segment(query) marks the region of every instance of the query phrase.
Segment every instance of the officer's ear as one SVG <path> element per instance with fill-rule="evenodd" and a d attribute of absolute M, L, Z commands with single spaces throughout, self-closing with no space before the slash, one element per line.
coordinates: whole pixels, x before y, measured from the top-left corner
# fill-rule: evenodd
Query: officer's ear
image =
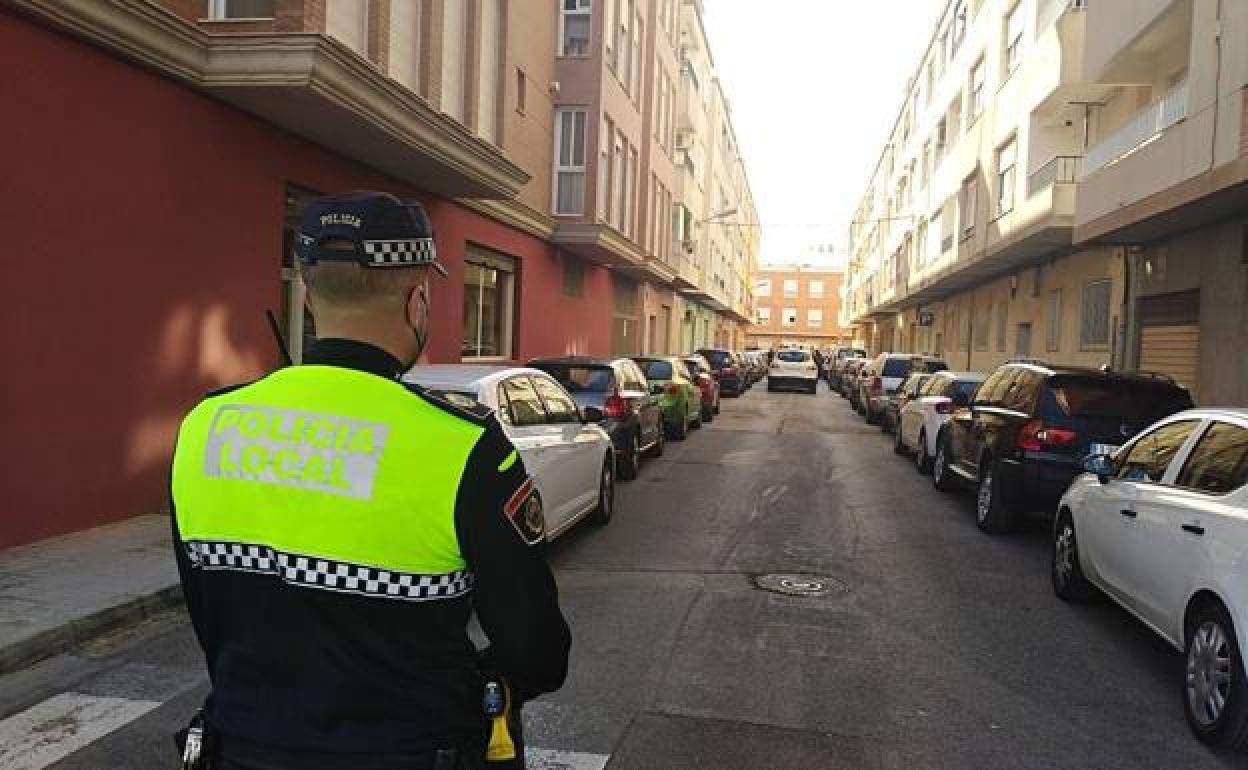
<path fill-rule="evenodd" d="M 407 294 L 406 313 L 409 325 L 416 329 L 426 329 L 430 310 L 427 277 L 422 269 L 420 278 Z"/>

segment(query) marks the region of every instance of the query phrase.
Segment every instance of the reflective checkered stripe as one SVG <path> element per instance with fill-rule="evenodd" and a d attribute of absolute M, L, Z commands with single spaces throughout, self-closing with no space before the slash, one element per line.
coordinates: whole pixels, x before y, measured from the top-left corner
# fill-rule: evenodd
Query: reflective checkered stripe
<path fill-rule="evenodd" d="M 364 565 L 281 551 L 268 546 L 233 542 L 216 542 L 198 540 L 185 543 L 189 558 L 195 568 L 207 570 L 228 570 L 275 575 L 288 584 L 310 588 L 384 598 L 417 601 L 461 598 L 472 590 L 472 572 L 462 570 L 441 574 L 422 574 L 401 572 Z"/>
<path fill-rule="evenodd" d="M 420 239 L 388 240 L 369 240 L 363 242 L 364 251 L 374 265 L 397 265 L 430 264 L 436 261 L 436 251 L 433 239 Z"/>

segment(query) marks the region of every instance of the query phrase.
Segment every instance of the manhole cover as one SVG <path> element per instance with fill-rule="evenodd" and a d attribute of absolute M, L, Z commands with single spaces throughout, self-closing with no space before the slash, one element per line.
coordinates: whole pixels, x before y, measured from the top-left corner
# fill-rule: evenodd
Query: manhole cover
<path fill-rule="evenodd" d="M 843 593 L 848 591 L 848 586 L 832 578 L 814 575 L 792 574 L 766 574 L 755 577 L 754 581 L 756 586 L 762 590 L 790 596 L 809 597 L 817 597 L 826 595 L 830 593 Z"/>

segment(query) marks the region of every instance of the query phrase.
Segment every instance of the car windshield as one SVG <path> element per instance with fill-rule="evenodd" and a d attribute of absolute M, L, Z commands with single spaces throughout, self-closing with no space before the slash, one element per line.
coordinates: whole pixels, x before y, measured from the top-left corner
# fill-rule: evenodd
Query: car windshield
<path fill-rule="evenodd" d="M 912 361 L 908 358 L 887 358 L 884 363 L 882 374 L 883 377 L 904 377 L 908 375 L 912 368 Z"/>
<path fill-rule="evenodd" d="M 933 373 L 948 370 L 948 366 L 943 360 L 935 359 L 924 359 L 914 364 L 922 371 Z"/>
<path fill-rule="evenodd" d="M 706 350 L 708 351 L 700 351 L 714 369 L 722 368 L 730 363 L 730 354 L 724 351 Z"/>
<path fill-rule="evenodd" d="M 551 375 L 566 389 L 571 393 L 586 392 L 605 392 L 610 389 L 612 380 L 611 369 L 607 367 L 573 366 L 549 365 L 543 364 L 539 368 Z"/>
<path fill-rule="evenodd" d="M 1103 379 L 1053 377 L 1050 381 L 1050 387 L 1058 405 L 1065 414 L 1072 417 L 1095 418 L 1115 418 L 1138 424 L 1146 424 L 1192 406 L 1190 396 L 1186 390 L 1168 383 L 1138 382 Z"/>
<path fill-rule="evenodd" d="M 809 355 L 804 351 L 781 351 L 777 353 L 776 357 L 781 361 L 792 363 L 803 362 L 809 360 Z"/>
<path fill-rule="evenodd" d="M 644 366 L 644 372 L 647 378 L 653 380 L 665 380 L 672 379 L 673 375 L 673 369 L 671 363 L 666 361 L 650 361 L 646 362 L 641 362 Z"/>
<path fill-rule="evenodd" d="M 958 396 L 964 396 L 968 403 L 972 400 L 981 382 L 980 380 L 960 380 L 954 382 L 951 395 L 956 398 Z"/>

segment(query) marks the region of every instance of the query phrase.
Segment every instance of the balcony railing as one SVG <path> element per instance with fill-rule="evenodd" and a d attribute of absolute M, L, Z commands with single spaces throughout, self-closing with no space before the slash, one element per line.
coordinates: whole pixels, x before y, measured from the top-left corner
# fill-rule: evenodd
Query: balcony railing
<path fill-rule="evenodd" d="M 1056 184 L 1073 184 L 1078 180 L 1083 161 L 1082 156 L 1057 156 L 1051 159 L 1029 175 L 1027 193 L 1029 197 Z"/>
<path fill-rule="evenodd" d="M 1081 179 L 1108 165 L 1121 159 L 1166 130 L 1187 117 L 1188 82 L 1184 80 L 1165 95 L 1138 113 L 1125 124 L 1092 147 L 1087 152 L 1081 175 Z"/>

